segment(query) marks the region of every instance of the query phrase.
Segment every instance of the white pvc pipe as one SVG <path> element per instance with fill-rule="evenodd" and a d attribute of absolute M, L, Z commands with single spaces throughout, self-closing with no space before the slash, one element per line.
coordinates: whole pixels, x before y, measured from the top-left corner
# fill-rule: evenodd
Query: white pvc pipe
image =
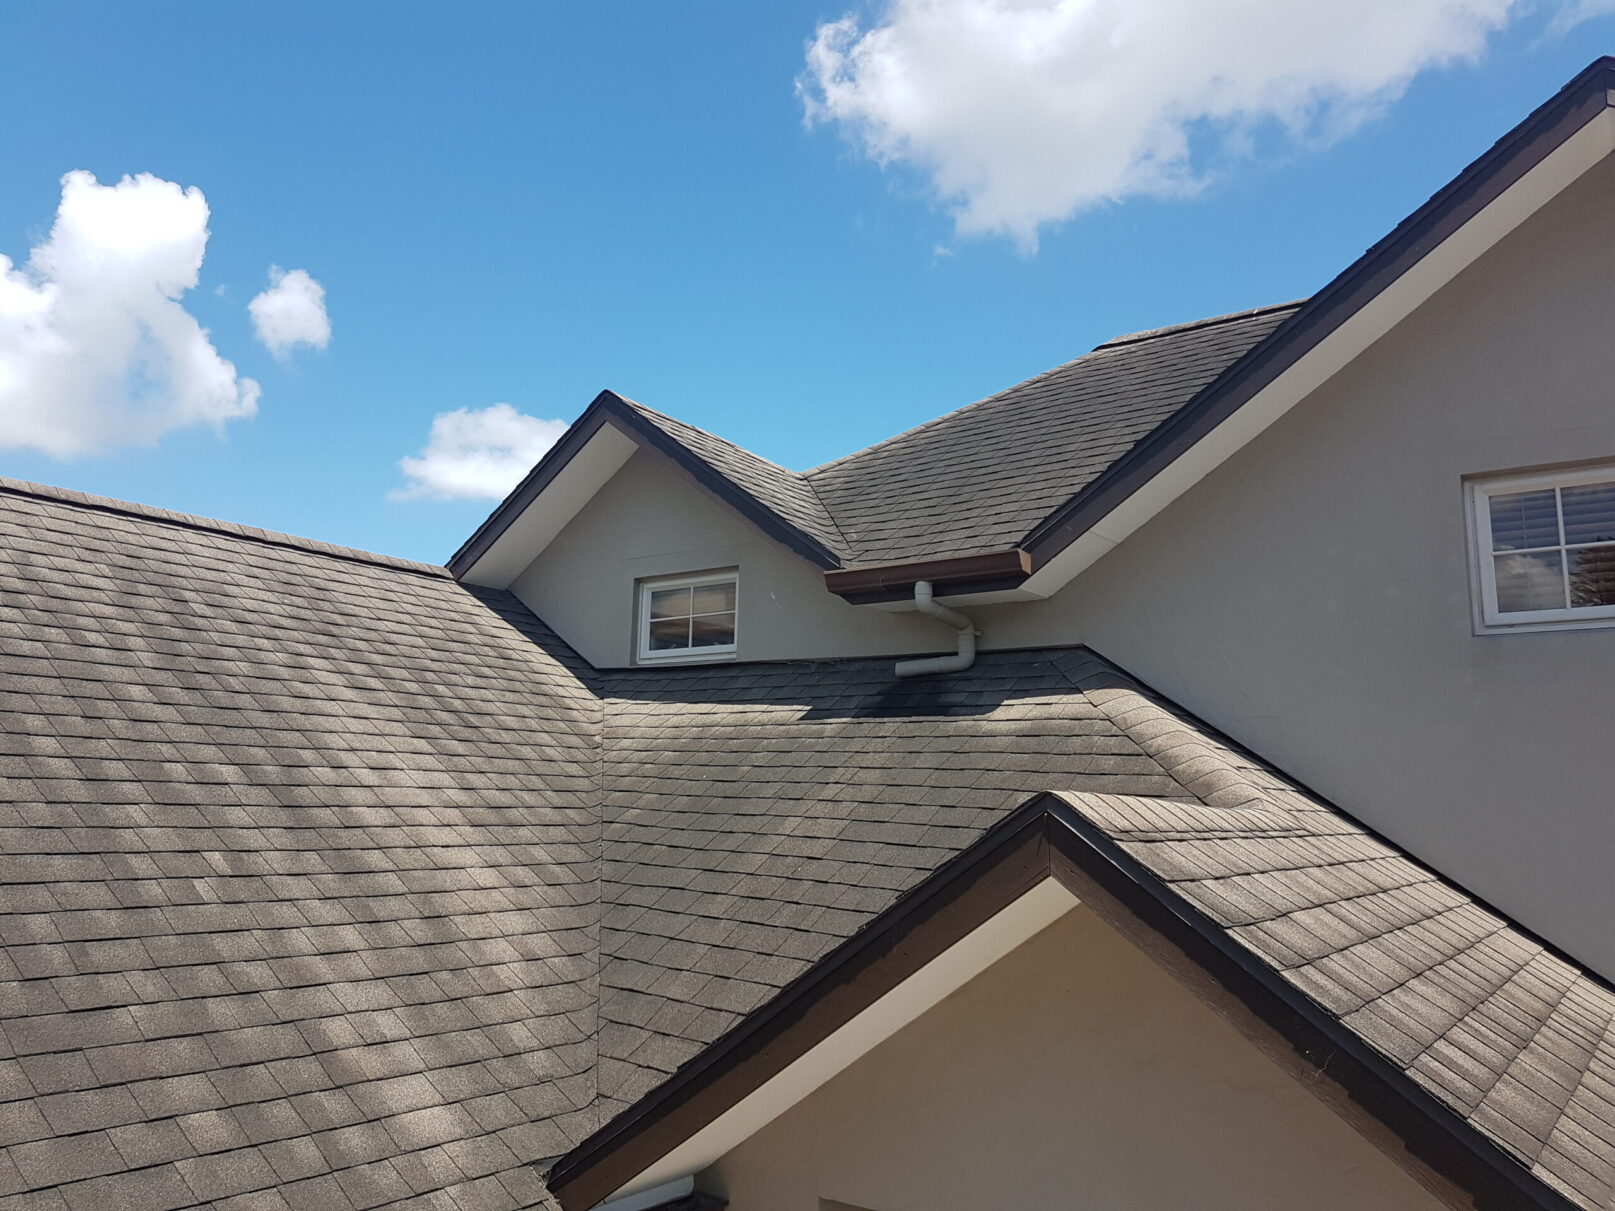
<path fill-rule="evenodd" d="M 938 619 L 957 629 L 958 649 L 956 655 L 901 661 L 896 664 L 895 673 L 899 678 L 941 673 L 951 673 L 963 671 L 971 667 L 976 657 L 976 639 L 979 632 L 969 617 L 934 600 L 932 583 L 918 580 L 914 587 L 916 611 Z"/>

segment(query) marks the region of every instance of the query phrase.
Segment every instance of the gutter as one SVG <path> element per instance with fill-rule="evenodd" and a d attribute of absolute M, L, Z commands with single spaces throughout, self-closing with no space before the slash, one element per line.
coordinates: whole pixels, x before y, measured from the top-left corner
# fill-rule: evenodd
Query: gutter
<path fill-rule="evenodd" d="M 919 582 L 927 582 L 946 595 L 1000 591 L 1016 588 L 1032 574 L 1033 564 L 1031 554 L 1017 547 L 1008 550 L 975 555 L 830 569 L 824 573 L 826 589 L 854 605 L 908 600 Z"/>

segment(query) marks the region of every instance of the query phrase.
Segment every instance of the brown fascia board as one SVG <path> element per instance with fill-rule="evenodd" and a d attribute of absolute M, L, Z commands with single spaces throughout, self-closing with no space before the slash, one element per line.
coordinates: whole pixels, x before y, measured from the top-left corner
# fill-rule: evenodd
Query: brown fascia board
<path fill-rule="evenodd" d="M 1601 110 L 1615 104 L 1615 58 L 1605 56 L 1591 64 L 1307 302 L 1298 311 L 1088 485 L 1036 525 L 1020 543 L 1040 566 L 1068 546 L 1259 392 L 1535 166 Z"/>
<path fill-rule="evenodd" d="M 1450 1199 L 1461 1191 L 1478 1211 L 1573 1211 L 1574 1206 L 1230 937 L 1215 923 L 1128 855 L 1057 795 L 1041 794 L 1020 806 L 656 1089 L 559 1160 L 546 1177 L 564 1211 L 588 1211 L 1000 911 L 1047 878 L 1057 878 L 1082 901 L 1219 1007 L 1229 1004 L 1287 1050 L 1288 1066 L 1383 1148 L 1388 1140 L 1413 1159 L 1399 1158 L 1423 1183 Z"/>
<path fill-rule="evenodd" d="M 616 392 L 602 390 L 579 418 L 445 564 L 458 580 L 468 571 L 605 423 L 610 422 L 627 432 L 640 443 L 668 459 L 761 530 L 821 569 L 840 567 L 838 556 L 756 499 L 663 430 L 647 421 Z"/>
<path fill-rule="evenodd" d="M 892 601 L 911 598 L 915 582 L 927 581 L 949 594 L 994 591 L 1017 587 L 1029 577 L 1032 571 L 1031 557 L 1022 549 L 1010 550 L 976 555 L 855 567 L 826 571 L 824 580 L 829 591 L 855 604 Z"/>

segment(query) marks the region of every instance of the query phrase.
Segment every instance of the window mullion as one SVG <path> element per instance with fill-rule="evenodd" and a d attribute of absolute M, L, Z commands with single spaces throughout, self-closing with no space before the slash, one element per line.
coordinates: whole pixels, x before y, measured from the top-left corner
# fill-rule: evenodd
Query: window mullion
<path fill-rule="evenodd" d="M 1569 564 L 1568 551 L 1565 547 L 1565 533 L 1563 513 L 1562 488 L 1555 486 L 1554 493 L 1558 533 L 1561 574 L 1563 589 L 1563 608 L 1568 611 L 1571 607 L 1571 599 L 1568 568 Z"/>

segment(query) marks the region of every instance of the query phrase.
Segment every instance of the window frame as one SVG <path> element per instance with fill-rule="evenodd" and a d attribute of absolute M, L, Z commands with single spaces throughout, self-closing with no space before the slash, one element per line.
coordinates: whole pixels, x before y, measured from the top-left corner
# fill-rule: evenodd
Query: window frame
<path fill-rule="evenodd" d="M 1510 473 L 1470 478 L 1465 481 L 1467 515 L 1474 586 L 1476 632 L 1488 634 L 1615 627 L 1615 605 L 1559 608 L 1527 611 L 1498 611 L 1497 591 L 1490 506 L 1491 496 L 1615 481 L 1615 460 L 1560 469 Z M 1525 551 L 1564 551 L 1610 543 L 1561 543 L 1554 546 L 1521 549 Z M 1559 538 L 1563 538 L 1563 504 L 1556 495 L 1559 518 Z M 1568 561 L 1561 558 L 1561 576 L 1569 577 Z"/>
<path fill-rule="evenodd" d="M 710 572 L 659 576 L 641 579 L 636 582 L 636 663 L 695 663 L 734 659 L 738 650 L 740 606 L 740 579 L 738 567 Z M 733 583 L 735 592 L 735 640 L 729 644 L 669 649 L 651 649 L 650 644 L 650 601 L 652 593 L 674 588 L 693 588 L 722 583 Z"/>

